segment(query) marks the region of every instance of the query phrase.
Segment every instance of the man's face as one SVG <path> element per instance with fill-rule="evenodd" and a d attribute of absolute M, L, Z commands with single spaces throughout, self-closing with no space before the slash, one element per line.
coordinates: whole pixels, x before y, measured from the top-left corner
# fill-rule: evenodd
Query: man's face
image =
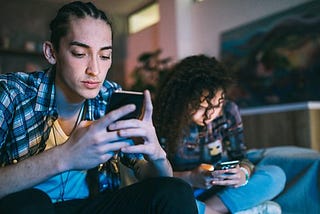
<path fill-rule="evenodd" d="M 56 54 L 56 84 L 64 93 L 69 102 L 78 102 L 87 99 L 94 98 L 98 93 L 110 67 L 112 60 L 111 56 L 112 52 L 112 34 L 110 26 L 100 19 L 94 19 L 88 16 L 82 19 L 74 18 L 71 19 L 67 35 L 61 38 L 59 45 L 59 50 Z"/>
<path fill-rule="evenodd" d="M 205 100 L 205 96 L 209 93 L 203 93 L 203 95 L 200 100 L 200 106 L 192 115 L 192 119 L 197 125 L 204 126 L 204 125 L 209 123 L 219 116 L 221 115 L 223 106 L 224 96 L 223 90 L 219 90 L 215 95 L 211 101 L 212 107 L 213 108 L 208 108 L 209 106 L 208 102 Z M 206 121 L 203 120 L 207 117 Z"/>

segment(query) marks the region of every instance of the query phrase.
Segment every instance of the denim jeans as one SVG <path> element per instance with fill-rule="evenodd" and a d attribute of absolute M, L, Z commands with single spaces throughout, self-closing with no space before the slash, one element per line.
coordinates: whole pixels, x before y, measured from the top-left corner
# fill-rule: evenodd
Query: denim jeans
<path fill-rule="evenodd" d="M 267 165 L 261 166 L 257 165 L 253 174 L 250 178 L 247 185 L 236 188 L 230 187 L 219 187 L 215 186 L 212 188 L 203 192 L 197 196 L 196 196 L 199 201 L 197 202 L 199 213 L 204 213 L 203 205 L 200 201 L 204 201 L 214 195 L 218 196 L 229 210 L 232 213 L 242 210 L 248 209 L 268 200 L 271 200 L 279 194 L 283 189 L 285 185 L 286 178 L 285 174 L 281 168 L 273 165 Z"/>

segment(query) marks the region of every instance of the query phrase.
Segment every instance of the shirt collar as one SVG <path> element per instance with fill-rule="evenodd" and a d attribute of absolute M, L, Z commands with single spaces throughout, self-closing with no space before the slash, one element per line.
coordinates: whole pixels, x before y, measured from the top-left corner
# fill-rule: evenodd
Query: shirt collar
<path fill-rule="evenodd" d="M 40 84 L 37 93 L 36 103 L 35 107 L 35 111 L 44 111 L 53 112 L 51 113 L 56 112 L 55 101 L 55 88 L 54 83 L 55 71 L 54 67 L 52 67 L 45 71 L 45 73 L 40 80 Z"/>

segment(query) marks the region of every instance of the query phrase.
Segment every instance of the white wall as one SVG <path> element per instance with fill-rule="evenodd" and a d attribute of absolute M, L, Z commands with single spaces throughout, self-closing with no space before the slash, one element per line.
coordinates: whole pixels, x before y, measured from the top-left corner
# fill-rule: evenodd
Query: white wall
<path fill-rule="evenodd" d="M 138 59 L 142 53 L 149 52 L 151 52 L 158 49 L 159 47 L 159 38 L 158 40 L 159 33 L 158 24 L 156 24 L 142 31 L 136 33 L 128 37 L 127 42 L 127 56 L 125 62 L 125 69 L 124 82 L 123 87 L 128 87 L 132 86 L 133 82 L 132 73 L 137 65 L 138 65 Z"/>
<path fill-rule="evenodd" d="M 177 26 L 176 13 L 177 6 L 176 5 L 175 0 L 158 0 L 159 2 L 160 13 L 159 32 L 159 46 L 162 50 L 162 55 L 166 57 L 170 56 L 171 57 L 176 56 L 177 54 L 177 40 L 178 32 L 179 30 Z"/>

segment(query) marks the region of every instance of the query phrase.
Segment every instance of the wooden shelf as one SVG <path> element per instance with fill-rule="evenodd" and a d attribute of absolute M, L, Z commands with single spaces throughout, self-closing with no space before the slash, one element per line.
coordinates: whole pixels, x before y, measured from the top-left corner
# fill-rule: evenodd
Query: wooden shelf
<path fill-rule="evenodd" d="M 29 51 L 17 49 L 0 49 L 0 54 L 14 55 L 29 56 L 38 56 L 36 57 L 42 56 L 42 53 L 41 52 L 33 51 Z"/>
<path fill-rule="evenodd" d="M 0 48 L 0 73 L 5 73 L 19 71 L 28 71 L 42 68 L 47 67 L 48 63 L 45 58 L 43 54 L 37 51 L 29 51 L 22 49 L 10 49 Z"/>
<path fill-rule="evenodd" d="M 244 127 L 244 134 L 246 145 L 250 148 L 260 148 L 292 145 L 315 149 L 315 150 L 320 151 L 320 134 L 318 130 L 320 129 L 320 102 L 316 101 L 309 101 L 307 102 L 295 103 L 262 107 L 241 110 Z"/>

